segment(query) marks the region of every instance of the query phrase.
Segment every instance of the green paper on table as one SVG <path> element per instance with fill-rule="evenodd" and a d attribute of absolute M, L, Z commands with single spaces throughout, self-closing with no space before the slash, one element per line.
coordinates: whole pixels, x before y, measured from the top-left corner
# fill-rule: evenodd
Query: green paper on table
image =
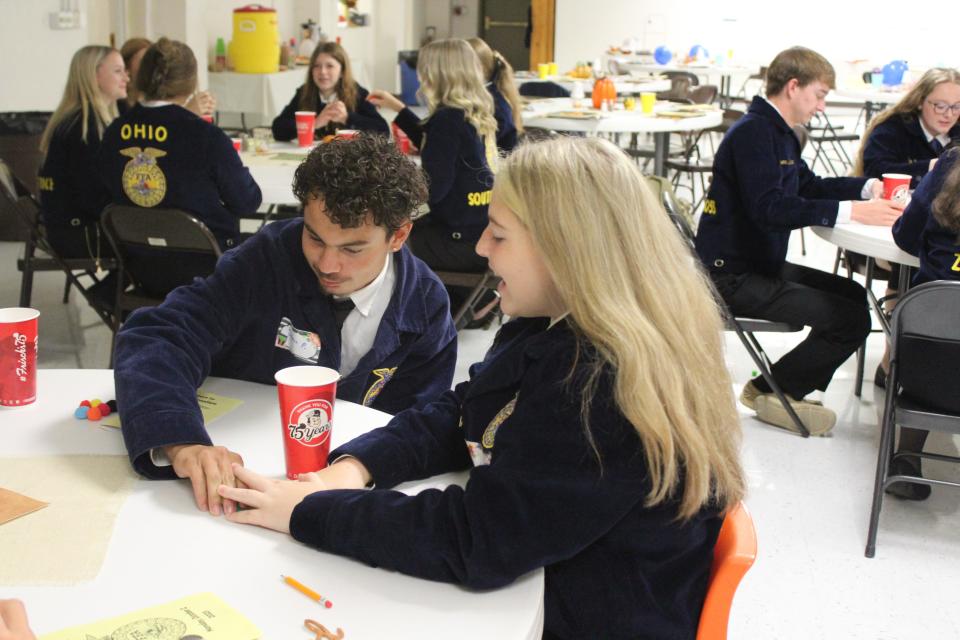
<path fill-rule="evenodd" d="M 204 423 L 207 424 L 233 410 L 243 403 L 243 400 L 231 398 L 208 392 L 201 388 L 197 393 L 197 397 Z M 111 427 L 120 428 L 121 422 L 118 413 L 112 413 L 100 421 L 100 425 Z"/>
<path fill-rule="evenodd" d="M 212 593 L 200 593 L 175 601 L 104 620 L 71 628 L 41 636 L 39 640 L 86 640 L 92 638 L 152 638 L 177 640 L 187 637 L 208 640 L 256 640 L 262 636 L 260 630 L 245 617 Z"/>

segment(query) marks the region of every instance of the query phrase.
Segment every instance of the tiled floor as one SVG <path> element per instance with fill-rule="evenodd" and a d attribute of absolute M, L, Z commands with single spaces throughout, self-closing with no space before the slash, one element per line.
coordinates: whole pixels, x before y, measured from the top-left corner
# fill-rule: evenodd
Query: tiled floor
<path fill-rule="evenodd" d="M 960 493 L 935 487 L 931 499 L 921 504 L 885 500 L 876 559 L 863 556 L 878 441 L 877 408 L 883 404 L 868 379 L 862 400 L 852 394 L 854 366 L 852 359 L 840 370 L 822 400 L 839 413 L 839 422 L 831 437 L 803 439 L 758 423 L 745 408 L 742 412 L 744 433 L 743 458 L 750 482 L 747 503 L 755 521 L 759 540 L 759 558 L 740 586 L 731 615 L 730 638 L 781 638 L 937 639 L 960 637 L 960 617 L 956 613 L 956 588 L 960 581 Z M 37 274 L 33 303 L 41 312 L 41 368 L 106 368 L 110 334 L 75 292 L 66 306 L 60 303 L 64 278 L 54 273 Z M 0 280 L 0 306 L 15 306 L 18 300 L 19 275 L 12 266 L 21 246 L 0 242 L 0 262 L 5 274 Z M 480 358 L 492 340 L 495 331 L 466 331 L 461 337 L 456 380 L 465 379 L 468 364 Z M 798 238 L 794 237 L 792 260 L 828 269 L 832 264 L 833 248 L 807 232 L 808 256 L 800 257 Z M 727 360 L 737 391 L 754 369 L 735 336 L 727 335 Z M 796 335 L 762 335 L 760 339 L 774 358 L 798 339 Z M 876 334 L 869 339 L 866 370 L 871 378 L 881 353 L 882 341 Z M 958 445 L 953 439 L 932 436 L 928 448 L 956 454 Z M 960 480 L 958 471 L 925 462 L 930 473 Z"/>

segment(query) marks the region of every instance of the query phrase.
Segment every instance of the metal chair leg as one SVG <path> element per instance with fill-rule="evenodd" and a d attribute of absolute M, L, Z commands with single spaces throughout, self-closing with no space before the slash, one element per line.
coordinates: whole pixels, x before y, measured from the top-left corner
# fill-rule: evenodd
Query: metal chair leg
<path fill-rule="evenodd" d="M 872 559 L 875 555 L 876 541 L 885 484 L 893 451 L 895 424 L 894 405 L 897 391 L 889 384 L 886 392 L 885 405 L 881 430 L 881 437 L 878 454 L 878 459 L 869 525 L 865 556 Z M 895 360 L 891 364 L 890 374 L 887 380 L 897 380 L 894 375 L 897 364 Z"/>
<path fill-rule="evenodd" d="M 69 301 L 69 296 L 71 285 L 71 281 L 69 278 L 65 278 L 64 292 L 62 298 L 62 304 L 67 304 Z"/>

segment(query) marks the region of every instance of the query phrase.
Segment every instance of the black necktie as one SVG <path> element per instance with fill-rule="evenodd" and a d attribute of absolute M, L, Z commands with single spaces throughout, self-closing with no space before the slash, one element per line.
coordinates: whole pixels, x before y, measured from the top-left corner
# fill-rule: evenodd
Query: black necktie
<path fill-rule="evenodd" d="M 332 303 L 334 311 L 334 315 L 338 330 L 340 331 L 346 318 L 355 306 L 351 298 L 338 299 L 332 299 Z"/>
<path fill-rule="evenodd" d="M 930 145 L 938 158 L 940 156 L 945 146 L 936 138 L 932 138 Z"/>

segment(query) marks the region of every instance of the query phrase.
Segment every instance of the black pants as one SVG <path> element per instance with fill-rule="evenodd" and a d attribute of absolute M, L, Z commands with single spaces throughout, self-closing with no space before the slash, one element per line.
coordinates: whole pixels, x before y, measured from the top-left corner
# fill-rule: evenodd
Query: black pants
<path fill-rule="evenodd" d="M 465 272 L 484 272 L 487 268 L 487 260 L 475 253 L 476 241 L 459 238 L 459 234 L 432 222 L 429 216 L 416 221 L 408 242 L 412 252 L 434 270 Z"/>
<path fill-rule="evenodd" d="M 808 267 L 785 263 L 778 277 L 752 273 L 738 274 L 712 274 L 715 285 L 731 312 L 736 315 L 809 326 L 811 330 L 805 339 L 770 368 L 773 377 L 785 392 L 796 398 L 801 398 L 814 390 L 825 390 L 837 368 L 853 354 L 868 335 L 871 324 L 865 289 L 852 280 Z"/>

